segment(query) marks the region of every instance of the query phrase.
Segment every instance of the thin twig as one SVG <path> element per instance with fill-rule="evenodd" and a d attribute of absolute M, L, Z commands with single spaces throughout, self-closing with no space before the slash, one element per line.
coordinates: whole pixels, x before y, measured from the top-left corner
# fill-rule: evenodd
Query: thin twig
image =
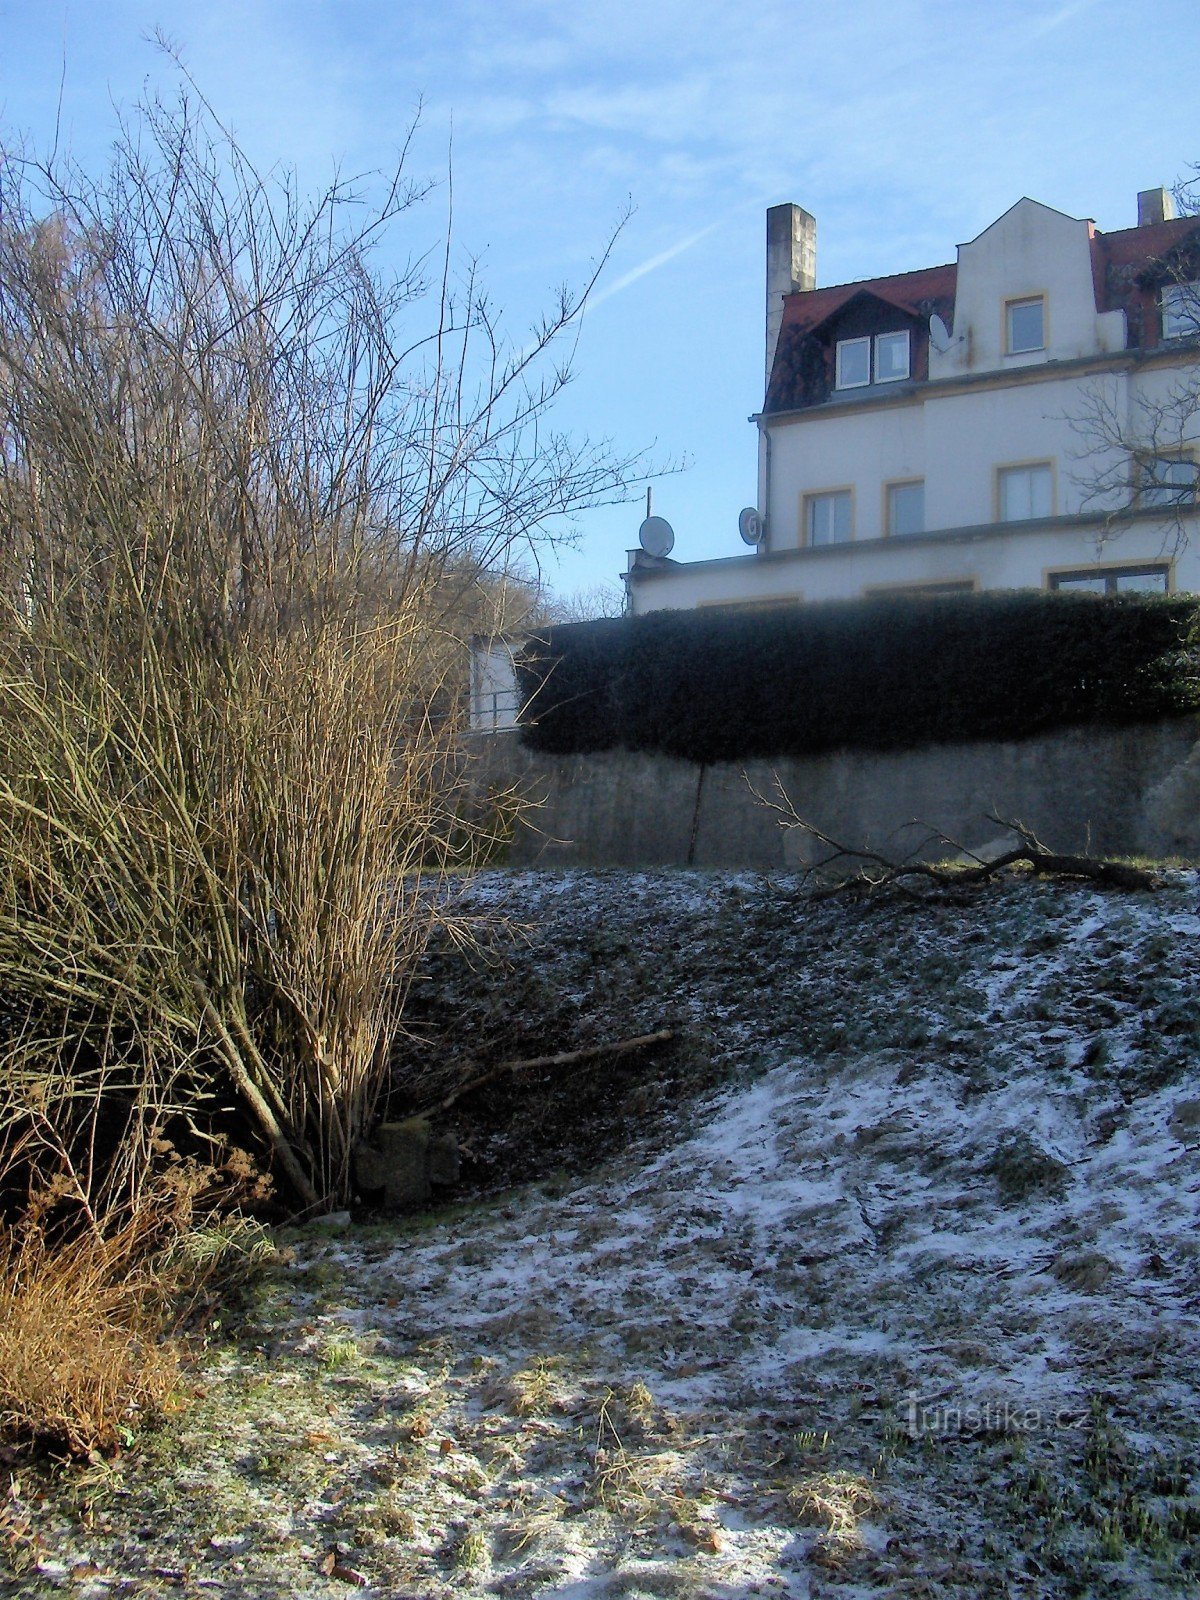
<path fill-rule="evenodd" d="M 456 1089 L 435 1105 L 425 1108 L 424 1114 L 446 1110 L 464 1096 L 503 1075 L 575 1064 L 604 1057 L 623 1054 L 670 1041 L 674 1036 L 674 1030 L 664 1029 L 653 1033 L 545 1056 L 505 1061 Z"/>

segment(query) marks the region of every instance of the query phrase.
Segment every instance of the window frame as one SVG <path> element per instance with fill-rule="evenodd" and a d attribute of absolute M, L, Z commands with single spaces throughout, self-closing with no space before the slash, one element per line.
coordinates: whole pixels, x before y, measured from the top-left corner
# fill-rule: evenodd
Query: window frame
<path fill-rule="evenodd" d="M 836 392 L 845 392 L 908 381 L 912 373 L 912 330 L 908 328 L 897 329 L 893 328 L 880 333 L 859 335 L 835 341 L 835 362 L 834 387 Z M 905 360 L 903 372 L 883 377 L 879 377 L 879 348 L 882 340 L 904 339 Z M 849 383 L 843 379 L 843 351 L 864 345 L 866 349 L 866 379 Z"/>
<path fill-rule="evenodd" d="M 855 491 L 853 485 L 841 485 L 802 493 L 801 523 L 802 549 L 824 549 L 854 542 L 855 534 Z M 844 495 L 848 505 L 848 530 L 845 539 L 834 538 L 815 544 L 812 537 L 812 516 L 816 503 L 823 500 L 831 500 Z"/>
<path fill-rule="evenodd" d="M 835 389 L 840 391 L 871 387 L 873 374 L 873 353 L 872 338 L 869 334 L 848 339 L 837 341 L 835 351 Z M 866 346 L 867 376 L 860 382 L 843 382 L 843 350 L 854 346 Z"/>
<path fill-rule="evenodd" d="M 883 486 L 883 513 L 882 524 L 884 537 L 902 539 L 915 538 L 928 531 L 926 526 L 924 492 L 926 480 L 922 475 L 886 481 Z M 920 529 L 907 532 L 899 532 L 893 527 L 892 506 L 892 496 L 894 490 L 914 487 L 920 485 L 922 492 L 922 512 Z"/>
<path fill-rule="evenodd" d="M 962 594 L 979 592 L 979 581 L 976 575 L 921 580 L 865 586 L 862 592 L 864 598 L 899 598 L 934 599 Z"/>
<path fill-rule="evenodd" d="M 1003 317 L 1004 351 L 1007 356 L 1036 354 L 1048 349 L 1048 303 L 1046 293 L 1038 293 L 1005 299 Z M 1038 305 L 1041 310 L 1041 342 L 1035 345 L 1015 345 L 1013 339 L 1013 312 L 1030 305 Z"/>
<path fill-rule="evenodd" d="M 1057 479 L 1056 462 L 1052 457 L 1027 461 L 1010 462 L 997 464 L 994 470 L 994 519 L 997 524 L 1007 525 L 1041 521 L 1057 516 Z M 1004 482 L 1006 478 L 1020 472 L 1031 473 L 1043 469 L 1048 470 L 1050 487 L 1049 508 L 1046 513 L 1032 513 L 1026 517 L 1005 517 L 1004 512 Z"/>
<path fill-rule="evenodd" d="M 1200 501 L 1200 463 L 1194 450 L 1183 448 L 1176 450 L 1138 452 L 1133 459 L 1133 504 L 1139 508 L 1167 510 L 1195 507 Z M 1177 465 L 1191 467 L 1190 493 L 1156 498 L 1152 490 L 1169 490 L 1171 486 L 1166 480 L 1154 480 L 1150 469 L 1161 465 Z M 1180 484 L 1179 488 L 1188 489 L 1188 485 Z"/>
<path fill-rule="evenodd" d="M 874 335 L 872 351 L 872 379 L 875 384 L 887 384 L 906 381 L 911 377 L 912 354 L 911 345 L 911 330 L 906 328 L 893 330 Z M 904 372 L 886 377 L 879 377 L 879 347 L 882 340 L 904 339 Z"/>
<path fill-rule="evenodd" d="M 1063 593 L 1074 592 L 1072 580 L 1102 579 L 1106 582 L 1102 596 L 1107 597 L 1124 592 L 1117 587 L 1117 579 L 1122 576 L 1162 575 L 1166 579 L 1163 594 L 1176 593 L 1175 585 L 1174 562 L 1169 559 L 1149 559 L 1144 561 L 1110 562 L 1094 563 L 1068 567 L 1049 567 L 1043 570 L 1043 587 L 1046 592 Z"/>

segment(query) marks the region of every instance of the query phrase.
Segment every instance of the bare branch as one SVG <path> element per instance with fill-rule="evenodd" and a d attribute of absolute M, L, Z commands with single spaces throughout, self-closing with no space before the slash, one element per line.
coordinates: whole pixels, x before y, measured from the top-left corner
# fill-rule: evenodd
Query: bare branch
<path fill-rule="evenodd" d="M 920 841 L 902 858 L 893 858 L 867 846 L 855 846 L 839 840 L 800 815 L 777 774 L 773 775 L 777 798 L 766 797 L 746 779 L 753 797 L 775 815 L 781 828 L 801 831 L 829 852 L 805 870 L 804 879 L 819 879 L 833 868 L 844 868 L 833 883 L 818 882 L 812 895 L 819 900 L 847 893 L 868 893 L 902 888 L 914 880 L 940 888 L 959 889 L 991 881 L 1013 868 L 1021 866 L 1037 876 L 1075 878 L 1129 890 L 1150 890 L 1162 886 L 1158 874 L 1123 862 L 1050 851 L 1023 823 L 989 814 L 987 820 L 1012 834 L 1021 842 L 991 859 L 982 859 L 937 829 L 915 822 L 912 826 L 926 829 Z M 950 856 L 968 856 L 968 862 L 944 866 L 922 858 L 935 847 Z"/>

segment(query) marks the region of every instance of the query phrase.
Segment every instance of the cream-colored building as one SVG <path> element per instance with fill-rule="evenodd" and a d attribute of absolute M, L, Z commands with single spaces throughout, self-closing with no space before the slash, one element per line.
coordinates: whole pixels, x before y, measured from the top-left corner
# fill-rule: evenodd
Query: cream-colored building
<path fill-rule="evenodd" d="M 1108 233 L 1026 198 L 957 252 L 957 263 L 829 288 L 815 288 L 815 221 L 797 205 L 773 207 L 767 218 L 767 390 L 759 413 L 758 546 L 723 559 L 686 563 L 635 550 L 625 577 L 632 611 L 847 598 L 892 591 L 933 594 L 977 589 L 1200 590 L 1197 490 L 1200 448 L 1200 217 L 1176 218 L 1166 192 L 1151 189 L 1138 196 L 1138 227 Z"/>

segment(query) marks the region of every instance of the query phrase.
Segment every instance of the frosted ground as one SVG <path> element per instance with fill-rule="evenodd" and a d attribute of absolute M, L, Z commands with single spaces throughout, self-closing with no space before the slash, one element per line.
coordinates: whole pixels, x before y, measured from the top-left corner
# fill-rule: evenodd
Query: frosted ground
<path fill-rule="evenodd" d="M 1200 1468 L 1197 1426 L 1200 1160 L 1200 888 L 1183 873 L 1153 896 L 1016 882 L 955 899 L 811 903 L 793 881 L 743 876 L 495 873 L 476 881 L 472 903 L 523 928 L 482 986 L 449 955 L 434 963 L 421 1005 L 447 1050 L 479 1059 L 520 1022 L 529 1051 L 675 1026 L 681 1054 L 626 1075 L 590 1150 L 560 1132 L 569 1100 L 596 1094 L 603 1067 L 528 1088 L 516 1135 L 485 1119 L 462 1125 L 479 1191 L 511 1177 L 514 1141 L 545 1168 L 541 1180 L 399 1225 L 316 1225 L 289 1235 L 284 1258 L 214 1336 L 186 1407 L 117 1464 L 98 1464 L 69 1490 L 19 1480 L 6 1510 L 12 1594 L 165 1594 L 611 1597 L 1170 1596 L 1200 1593 Z"/>

